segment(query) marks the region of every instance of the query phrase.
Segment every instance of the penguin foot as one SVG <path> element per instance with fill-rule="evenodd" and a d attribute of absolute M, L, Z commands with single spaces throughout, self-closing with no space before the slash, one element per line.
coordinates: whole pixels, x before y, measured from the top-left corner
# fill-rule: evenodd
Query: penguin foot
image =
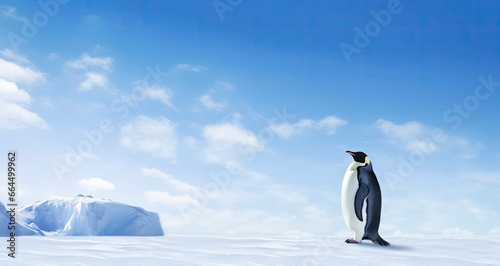
<path fill-rule="evenodd" d="M 347 239 L 346 238 L 345 243 L 349 244 L 350 243 L 360 243 L 356 241 L 357 240 L 351 239 Z"/>
<path fill-rule="evenodd" d="M 390 243 L 381 238 L 377 239 L 379 240 L 372 240 L 372 241 L 374 244 L 378 244 L 382 246 L 389 246 L 390 244 Z"/>

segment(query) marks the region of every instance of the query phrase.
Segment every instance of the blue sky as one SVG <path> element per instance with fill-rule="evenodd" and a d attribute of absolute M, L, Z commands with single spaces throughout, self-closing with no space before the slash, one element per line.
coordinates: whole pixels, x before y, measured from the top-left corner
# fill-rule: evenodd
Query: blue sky
<path fill-rule="evenodd" d="M 0 151 L 16 150 L 19 155 L 19 202 L 24 205 L 51 197 L 90 194 L 144 207 L 160 214 L 166 234 L 299 234 L 350 235 L 341 216 L 340 191 L 344 171 L 352 160 L 344 150 L 363 150 L 370 156 L 381 185 L 384 202 L 381 227 L 381 235 L 416 234 L 500 234 L 499 201 L 500 172 L 496 163 L 500 158 L 498 137 L 500 102 L 497 91 L 500 87 L 500 37 L 499 3 L 492 1 L 358 1 L 315 1 L 161 1 L 43 1 L 47 6 L 31 1 L 2 1 L 0 12 Z M 353 53 L 342 52 L 346 45 L 357 50 Z"/>

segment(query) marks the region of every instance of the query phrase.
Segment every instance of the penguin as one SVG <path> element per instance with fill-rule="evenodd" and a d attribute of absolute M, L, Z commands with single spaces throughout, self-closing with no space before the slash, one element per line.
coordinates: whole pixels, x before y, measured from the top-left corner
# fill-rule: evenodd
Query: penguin
<path fill-rule="evenodd" d="M 358 151 L 359 152 L 345 151 L 353 157 L 354 161 L 350 164 L 345 173 L 343 181 L 341 195 L 342 211 L 345 222 L 348 227 L 354 234 L 354 238 L 345 240 L 346 243 L 358 243 L 366 239 L 370 239 L 373 243 L 385 246 L 391 245 L 390 243 L 381 238 L 378 232 L 381 215 L 382 200 L 380 187 L 375 174 L 373 170 L 370 158 L 364 152 Z"/>

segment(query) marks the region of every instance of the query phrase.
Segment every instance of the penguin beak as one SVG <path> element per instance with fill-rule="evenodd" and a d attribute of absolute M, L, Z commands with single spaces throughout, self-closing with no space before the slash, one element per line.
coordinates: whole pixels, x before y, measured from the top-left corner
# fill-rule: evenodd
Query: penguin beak
<path fill-rule="evenodd" d="M 351 151 L 346 151 L 346 153 L 347 153 L 354 157 L 356 155 Z"/>

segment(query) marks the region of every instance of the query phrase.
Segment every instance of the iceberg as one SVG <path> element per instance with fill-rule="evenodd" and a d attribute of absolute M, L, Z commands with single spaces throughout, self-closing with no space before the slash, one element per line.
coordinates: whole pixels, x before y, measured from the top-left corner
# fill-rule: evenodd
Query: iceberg
<path fill-rule="evenodd" d="M 15 227 L 16 231 L 16 235 L 43 235 L 43 232 L 42 232 L 35 227 L 31 227 L 27 225 L 23 219 L 19 219 L 16 212 L 16 222 Z M 4 204 L 0 201 L 0 224 L 2 229 L 0 232 L 0 236 L 7 236 L 11 233 L 8 230 L 8 225 L 10 221 L 11 216 Z"/>
<path fill-rule="evenodd" d="M 97 199 L 89 195 L 85 196 L 80 194 L 70 198 L 56 198 L 38 202 L 21 208 L 16 213 L 16 235 L 40 235 L 45 236 L 50 235 L 73 236 L 162 236 L 164 235 L 158 214 L 144 210 L 143 208 L 132 206 L 117 202 L 105 199 Z M 10 216 L 4 206 L 0 201 L 0 223 L 7 225 Z M 6 226 L 2 226 L 0 236 L 7 236 L 9 233 Z"/>

